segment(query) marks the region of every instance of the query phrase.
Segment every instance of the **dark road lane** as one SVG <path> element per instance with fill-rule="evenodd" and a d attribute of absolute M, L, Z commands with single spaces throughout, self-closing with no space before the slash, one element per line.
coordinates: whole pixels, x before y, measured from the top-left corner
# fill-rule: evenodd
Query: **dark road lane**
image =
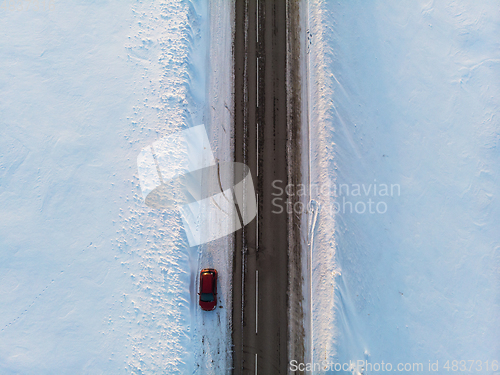
<path fill-rule="evenodd" d="M 238 0 L 235 5 L 234 75 L 235 83 L 235 98 L 234 129 L 235 161 L 247 164 L 251 169 L 258 200 L 258 214 L 256 219 L 235 234 L 235 248 L 233 286 L 233 352 L 234 374 L 286 374 L 290 354 L 288 349 L 290 340 L 302 340 L 302 331 L 289 333 L 289 288 L 294 288 L 294 301 L 302 299 L 300 284 L 289 282 L 289 261 L 293 260 L 293 273 L 300 272 L 300 245 L 291 242 L 300 241 L 290 234 L 288 229 L 300 225 L 294 215 L 288 215 L 286 210 L 279 211 L 272 203 L 276 190 L 273 184 L 283 186 L 296 180 L 300 172 L 288 167 L 290 163 L 298 160 L 296 145 L 300 115 L 287 109 L 297 94 L 297 88 L 287 75 L 287 67 L 291 66 L 287 56 L 287 43 L 290 39 L 290 25 L 297 26 L 292 22 L 287 22 L 287 1 L 279 0 L 242 1 Z M 304 347 L 301 341 L 298 346 Z"/>

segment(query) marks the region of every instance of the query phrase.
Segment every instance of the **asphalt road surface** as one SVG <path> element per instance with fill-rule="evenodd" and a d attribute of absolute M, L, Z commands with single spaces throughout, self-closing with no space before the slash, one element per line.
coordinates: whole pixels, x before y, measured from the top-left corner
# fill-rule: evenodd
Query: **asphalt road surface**
<path fill-rule="evenodd" d="M 296 215 L 291 215 L 272 204 L 276 185 L 283 186 L 300 180 L 298 127 L 300 123 L 298 72 L 290 73 L 294 68 L 293 54 L 298 40 L 297 24 L 292 12 L 297 9 L 293 1 L 277 0 L 237 0 L 235 4 L 234 67 L 235 86 L 234 131 L 235 161 L 245 163 L 250 167 L 257 195 L 258 214 L 256 219 L 235 234 L 235 250 L 233 284 L 233 374 L 287 374 L 290 359 L 302 360 L 304 351 L 301 309 L 297 301 L 301 301 L 299 228 L 300 224 Z"/>

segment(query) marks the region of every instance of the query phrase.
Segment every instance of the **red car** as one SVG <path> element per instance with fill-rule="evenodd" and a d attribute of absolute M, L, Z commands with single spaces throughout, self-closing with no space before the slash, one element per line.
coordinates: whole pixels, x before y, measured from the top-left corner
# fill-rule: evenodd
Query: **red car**
<path fill-rule="evenodd" d="M 200 294 L 199 303 L 201 308 L 206 311 L 210 311 L 216 308 L 217 302 L 217 271 L 214 269 L 203 269 L 200 273 L 200 289 L 199 296 Z"/>

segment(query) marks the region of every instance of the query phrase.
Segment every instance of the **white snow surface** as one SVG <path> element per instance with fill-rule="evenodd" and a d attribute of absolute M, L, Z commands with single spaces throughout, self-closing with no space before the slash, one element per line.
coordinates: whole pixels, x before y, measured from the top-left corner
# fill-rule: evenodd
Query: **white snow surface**
<path fill-rule="evenodd" d="M 439 374 L 448 373 L 443 367 L 447 360 L 481 360 L 484 374 L 499 374 L 491 368 L 492 360 L 500 360 L 500 240 L 499 236 L 500 108 L 500 9 L 496 1 L 388 1 L 310 2 L 308 16 L 310 38 L 309 87 L 312 184 L 331 187 L 330 193 L 312 195 L 321 205 L 314 233 L 313 256 L 313 349 L 314 362 L 329 361 L 343 364 L 358 360 L 379 363 L 421 363 L 428 374 L 428 363 L 439 361 Z M 356 213 L 356 202 L 364 202 L 366 212 Z M 348 202 L 344 213 L 344 199 L 354 204 L 352 214 Z M 369 214 L 369 198 L 374 203 Z"/>
<path fill-rule="evenodd" d="M 5 36 L 0 42 L 0 173 L 0 374 L 156 374 L 225 373 L 229 365 L 229 326 L 230 268 L 229 239 L 222 240 L 207 256 L 213 261 L 205 262 L 205 252 L 199 247 L 189 248 L 179 213 L 155 211 L 144 204 L 139 181 L 136 161 L 141 149 L 172 133 L 206 123 L 215 158 L 231 160 L 229 131 L 232 111 L 228 71 L 231 67 L 231 6 L 225 2 L 187 1 L 144 1 L 112 0 L 103 2 L 71 1 L 51 3 L 50 10 L 27 8 L 28 2 L 16 5 L 22 10 L 1 9 L 0 14 L 0 33 Z M 206 265 L 218 268 L 220 275 L 220 307 L 213 313 L 201 313 L 197 304 L 196 285 L 199 268 Z M 215 16 L 209 19 L 209 11 L 228 11 Z M 207 106 L 216 102 L 216 114 Z"/>
<path fill-rule="evenodd" d="M 197 299 L 192 310 L 193 330 L 191 340 L 193 344 L 194 362 L 194 374 L 207 375 L 231 374 L 232 361 L 231 350 L 231 309 L 233 245 L 233 235 L 228 235 L 202 245 L 198 248 L 198 253 L 197 264 L 191 265 L 195 269 L 192 275 L 196 276 L 194 283 L 198 285 L 199 270 L 203 268 L 214 268 L 219 271 L 218 294 L 219 304 L 215 311 L 208 313 L 201 310 L 197 305 Z M 232 30 L 234 11 L 232 3 L 225 0 L 212 0 L 208 2 L 207 36 L 210 38 L 209 49 L 204 63 L 206 67 L 206 101 L 204 118 L 212 151 L 217 162 L 233 162 L 232 126 L 233 118 L 232 74 L 233 70 L 232 43 Z M 232 187 L 232 175 L 221 176 L 221 184 L 224 191 Z M 220 231 L 229 233 L 222 227 L 223 223 L 219 221 Z M 204 223 L 207 228 L 215 223 Z M 226 227 L 234 223 L 225 222 Z M 210 221 L 210 216 L 206 216 L 206 220 Z"/>

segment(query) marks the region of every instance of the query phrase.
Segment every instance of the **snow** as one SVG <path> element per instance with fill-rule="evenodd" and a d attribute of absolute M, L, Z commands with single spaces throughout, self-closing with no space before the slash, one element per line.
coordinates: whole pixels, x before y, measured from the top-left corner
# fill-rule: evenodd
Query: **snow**
<path fill-rule="evenodd" d="M 116 236 L 116 223 L 120 209 L 125 203 L 123 186 L 129 172 L 129 146 L 122 131 L 130 125 L 124 117 L 131 99 L 129 79 L 131 72 L 123 52 L 123 40 L 127 31 L 122 22 L 131 16 L 119 3 L 103 5 L 99 14 L 92 5 L 76 3 L 74 7 L 60 6 L 52 11 L 2 11 L 0 25 L 2 32 L 0 67 L 0 104 L 2 136 L 0 140 L 0 367 L 2 374 L 104 373 L 124 372 L 126 333 L 118 328 L 122 325 L 118 314 L 113 313 L 122 304 L 123 286 L 130 285 L 130 279 L 123 272 L 110 243 Z"/>
<path fill-rule="evenodd" d="M 332 193 L 314 197 L 321 206 L 314 237 L 313 260 L 314 319 L 312 332 L 314 362 L 325 360 L 341 363 L 363 360 L 373 363 L 423 363 L 426 373 L 430 362 L 439 361 L 439 373 L 444 373 L 445 361 L 464 360 L 497 361 L 500 353 L 499 289 L 500 283 L 498 224 L 500 218 L 498 145 L 500 134 L 498 123 L 500 90 L 499 9 L 495 2 L 449 1 L 439 3 L 390 1 L 310 4 L 308 13 L 312 42 L 309 64 L 313 182 L 331 187 Z M 356 213 L 355 204 L 365 202 L 366 212 Z M 378 214 L 375 205 L 382 201 L 388 210 Z M 350 188 L 350 194 L 338 194 L 343 183 Z M 374 201 L 373 214 L 368 211 L 368 200 Z M 344 199 L 354 204 L 353 213 L 348 204 L 343 208 Z M 360 185 L 360 195 L 354 195 L 355 183 Z M 383 186 L 388 185 L 387 195 L 381 195 Z M 366 195 L 361 184 L 372 190 Z M 483 373 L 498 373 L 490 368 Z M 333 197 L 333 188 L 337 188 L 337 197 Z"/>
<path fill-rule="evenodd" d="M 232 42 L 232 29 L 234 14 L 233 4 L 224 0 L 209 1 L 209 18 L 207 22 L 209 30 L 210 46 L 208 53 L 207 70 L 207 100 L 205 117 L 210 143 L 215 159 L 221 163 L 234 161 L 232 143 L 233 100 L 232 93 L 233 73 Z M 218 270 L 218 290 L 220 301 L 215 313 L 206 313 L 198 309 L 193 309 L 194 329 L 192 340 L 195 350 L 195 374 L 230 374 L 232 365 L 231 346 L 231 311 L 233 244 L 233 235 L 228 235 L 200 246 L 197 269 L 206 268 L 214 268 Z M 221 175 L 221 184 L 224 190 L 232 185 L 232 175 Z"/>
<path fill-rule="evenodd" d="M 215 23 L 208 19 L 209 9 L 205 1 L 136 2 L 126 1 L 88 2 L 74 0 L 55 4 L 51 9 L 26 9 L 26 1 L 21 11 L 1 10 L 0 30 L 5 37 L 0 42 L 0 106 L 2 135 L 0 145 L 0 371 L 4 374 L 144 374 L 153 373 L 186 374 L 202 367 L 197 373 L 213 373 L 229 367 L 229 323 L 230 271 L 229 239 L 221 240 L 218 249 L 206 256 L 200 247 L 190 248 L 179 212 L 154 210 L 144 204 L 136 161 L 141 150 L 171 134 L 206 122 L 215 158 L 230 160 L 230 134 L 219 130 L 220 125 L 230 129 L 231 98 L 227 71 L 210 72 L 206 59 L 218 50 L 220 67 L 230 67 L 230 7 L 223 4 L 228 13 L 216 15 L 224 21 Z M 221 308 L 211 315 L 199 313 L 196 297 L 196 277 L 204 257 L 213 255 L 221 276 Z M 208 105 L 223 98 L 229 106 L 217 103 L 218 115 L 209 114 Z M 216 99 L 206 85 L 214 79 L 220 80 Z M 215 44 L 210 44 L 211 33 L 218 30 Z M 203 345 L 200 340 L 207 334 L 213 335 Z M 209 326 L 217 321 L 221 328 Z"/>

